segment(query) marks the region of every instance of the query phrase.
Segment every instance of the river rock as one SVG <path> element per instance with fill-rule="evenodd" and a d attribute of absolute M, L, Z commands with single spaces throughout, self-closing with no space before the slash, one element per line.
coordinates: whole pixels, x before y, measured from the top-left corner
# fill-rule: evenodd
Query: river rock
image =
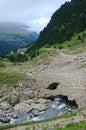
<path fill-rule="evenodd" d="M 0 121 L 4 123 L 9 123 L 10 121 L 10 119 L 5 117 L 1 117 L 3 118 L 0 118 Z"/>
<path fill-rule="evenodd" d="M 12 114 L 11 115 L 11 116 L 13 119 L 17 119 L 18 115 L 14 113 Z"/>
<path fill-rule="evenodd" d="M 33 103 L 31 104 L 32 108 L 39 110 L 39 112 L 44 111 L 48 108 L 48 105 L 46 104 L 42 104 L 38 103 L 38 104 Z"/>
<path fill-rule="evenodd" d="M 4 115 L 3 109 L 2 111 L 0 108 L 0 117 Z"/>
<path fill-rule="evenodd" d="M 9 104 L 13 106 L 14 106 L 18 103 L 20 102 L 20 96 L 17 94 L 11 94 L 13 95 L 9 96 L 8 101 Z"/>
<path fill-rule="evenodd" d="M 22 102 L 20 103 L 15 105 L 14 107 L 14 111 L 20 111 L 27 112 L 31 110 L 32 109 L 31 105 L 28 104 L 24 102 Z"/>
<path fill-rule="evenodd" d="M 39 116 L 40 113 L 38 109 L 34 109 L 30 112 L 32 113 L 34 117 Z"/>
<path fill-rule="evenodd" d="M 0 98 L 3 97 L 3 93 L 1 91 L 0 94 Z"/>
<path fill-rule="evenodd" d="M 33 99 L 35 96 L 34 90 L 30 90 L 28 91 L 24 91 L 24 94 L 23 92 L 25 99 L 27 97 L 29 99 Z"/>
<path fill-rule="evenodd" d="M 45 104 L 49 102 L 50 102 L 50 100 L 42 99 L 44 98 L 39 98 L 38 100 L 40 104 Z"/>
<path fill-rule="evenodd" d="M 30 121 L 32 117 L 30 114 L 27 118 L 27 122 L 29 120 Z"/>
<path fill-rule="evenodd" d="M 3 111 L 4 109 L 5 111 L 11 108 L 10 104 L 6 103 L 8 102 L 3 102 L 1 103 L 0 104 L 0 105 Z"/>

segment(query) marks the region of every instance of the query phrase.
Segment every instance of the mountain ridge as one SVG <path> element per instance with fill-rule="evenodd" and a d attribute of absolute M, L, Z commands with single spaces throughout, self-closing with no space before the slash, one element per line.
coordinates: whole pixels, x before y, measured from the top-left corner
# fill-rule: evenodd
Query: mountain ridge
<path fill-rule="evenodd" d="M 34 43 L 32 44 L 34 45 L 29 46 L 29 50 L 33 50 L 38 49 L 46 45 L 49 45 L 58 44 L 72 39 L 70 38 L 75 34 L 79 33 L 85 30 L 86 28 L 86 2 L 85 0 L 79 1 L 81 0 L 71 0 L 71 2 L 65 2 L 65 4 L 64 4 L 57 10 L 56 11 L 52 16 L 50 21 L 46 27 L 45 27 L 43 31 L 40 32 L 38 40 Z"/>

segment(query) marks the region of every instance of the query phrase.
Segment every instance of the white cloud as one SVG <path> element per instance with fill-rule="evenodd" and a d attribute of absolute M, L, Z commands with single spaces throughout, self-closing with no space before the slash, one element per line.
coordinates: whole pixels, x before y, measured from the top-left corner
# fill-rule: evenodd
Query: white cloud
<path fill-rule="evenodd" d="M 43 25 L 47 24 L 49 22 L 49 18 L 43 17 L 40 18 L 35 20 L 34 19 L 33 23 Z"/>
<path fill-rule="evenodd" d="M 44 28 L 48 22 L 49 22 L 50 18 L 55 11 L 56 10 L 60 7 L 60 5 L 64 3 L 66 1 L 70 1 L 68 0 L 0 0 L 0 21 L 10 21 L 14 22 L 12 21 L 27 23 L 30 27 L 31 25 L 31 29 L 35 31 L 39 31 L 38 32 Z"/>
<path fill-rule="evenodd" d="M 39 33 L 42 29 L 43 31 L 43 29 L 48 23 L 50 19 L 49 17 L 40 17 L 34 20 L 26 21 L 25 22 L 29 27 L 30 25 L 30 29 L 33 31 L 35 30 Z"/>

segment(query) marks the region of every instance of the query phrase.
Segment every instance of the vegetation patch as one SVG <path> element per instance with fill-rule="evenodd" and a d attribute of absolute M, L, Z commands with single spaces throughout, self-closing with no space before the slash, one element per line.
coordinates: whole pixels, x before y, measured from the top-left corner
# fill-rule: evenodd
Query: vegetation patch
<path fill-rule="evenodd" d="M 5 63 L 2 61 L 0 61 L 0 67 L 5 67 Z"/>
<path fill-rule="evenodd" d="M 31 46 L 29 46 L 26 52 L 26 56 L 27 55 L 29 60 L 35 59 L 34 58 L 39 56 L 44 57 L 45 56 L 46 58 L 47 55 L 51 55 L 53 51 L 53 53 L 56 51 L 60 52 L 58 51 L 62 50 L 66 48 L 67 50 L 68 48 L 71 49 L 77 45 L 82 45 L 86 43 L 86 30 L 84 30 L 84 31 L 79 33 L 75 33 L 71 38 L 72 39 L 65 40 L 65 41 L 61 43 L 62 42 L 55 42 L 57 43 L 53 42 L 50 46 L 49 43 L 44 43 L 46 44 L 40 47 L 41 48 L 36 48 L 34 47 L 36 43 L 32 44 L 34 46 L 29 47 Z"/>
<path fill-rule="evenodd" d="M 28 59 L 27 55 L 24 55 L 20 53 L 14 52 L 16 53 L 11 53 L 6 56 L 10 61 L 15 63 L 18 62 L 23 62 L 28 60 Z"/>
<path fill-rule="evenodd" d="M 5 84 L 16 84 L 18 81 L 26 79 L 25 78 L 25 76 L 24 75 L 20 73 L 15 71 L 15 70 L 4 68 L 0 68 L 0 87 Z"/>
<path fill-rule="evenodd" d="M 57 126 L 55 130 L 85 130 L 86 128 L 86 121 L 81 121 L 78 123 L 72 123 L 68 124 L 63 128 L 61 128 Z"/>

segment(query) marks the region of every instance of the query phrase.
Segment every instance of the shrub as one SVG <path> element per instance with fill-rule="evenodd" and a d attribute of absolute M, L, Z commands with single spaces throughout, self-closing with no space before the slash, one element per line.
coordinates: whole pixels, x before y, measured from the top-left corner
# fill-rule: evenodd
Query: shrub
<path fill-rule="evenodd" d="M 63 47 L 60 43 L 58 46 L 59 49 L 62 49 Z"/>

